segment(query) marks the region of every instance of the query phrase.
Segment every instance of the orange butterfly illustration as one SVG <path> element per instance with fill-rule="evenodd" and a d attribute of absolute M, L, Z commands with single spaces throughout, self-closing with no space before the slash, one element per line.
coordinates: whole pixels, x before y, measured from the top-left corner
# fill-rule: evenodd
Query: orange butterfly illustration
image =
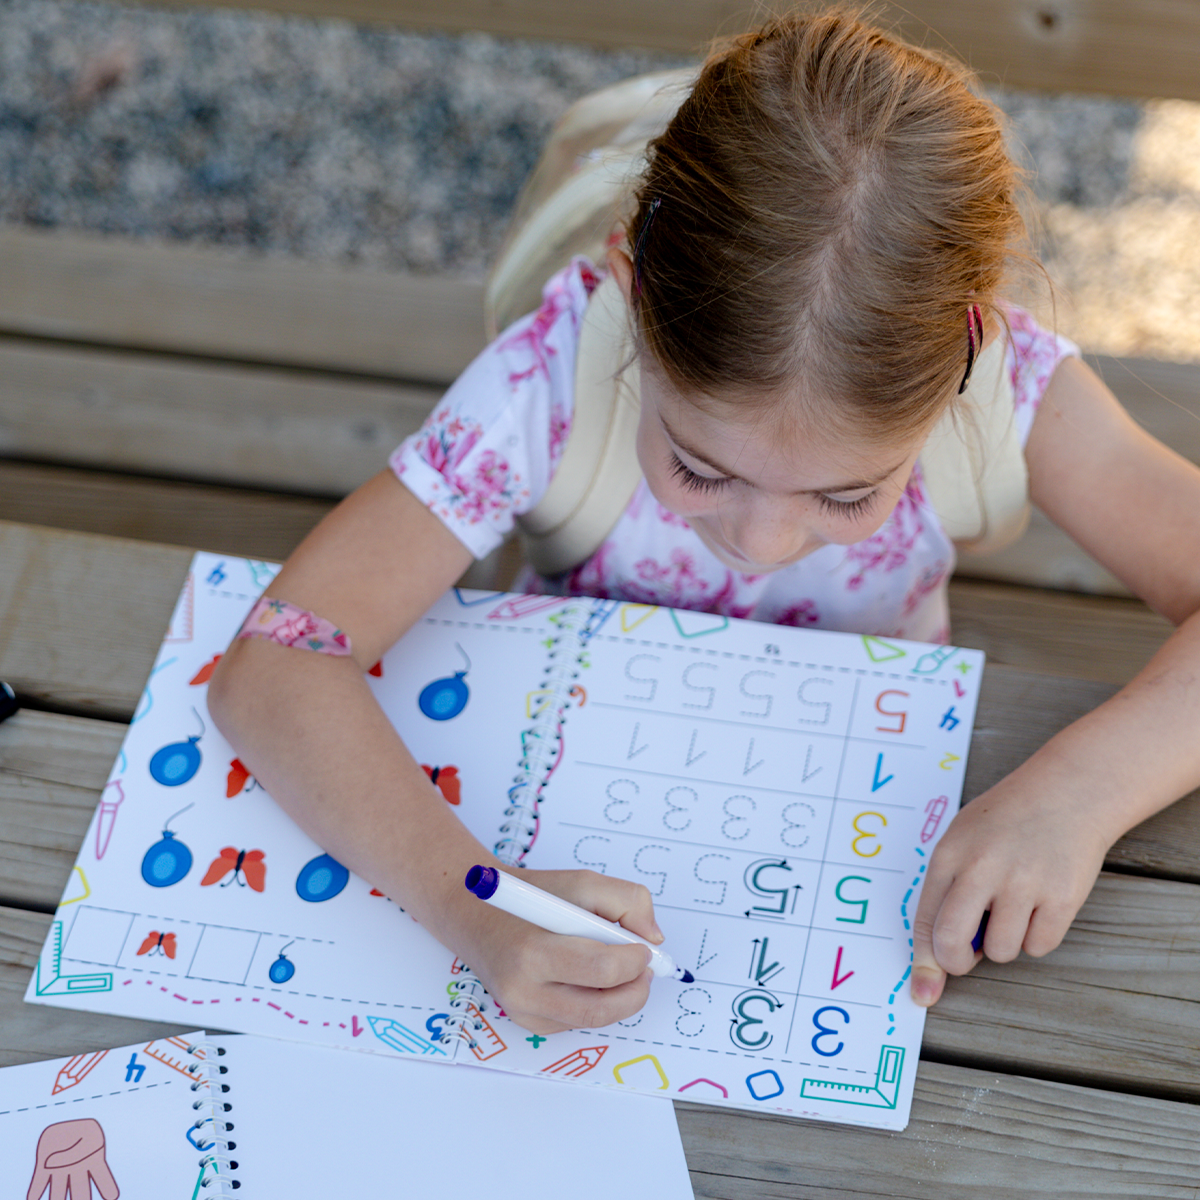
<path fill-rule="evenodd" d="M 211 885 L 228 875 L 232 876 L 220 886 L 227 886 L 236 880 L 240 886 L 248 885 L 255 891 L 264 892 L 266 869 L 264 860 L 266 854 L 260 850 L 239 850 L 230 845 L 221 849 L 218 857 L 212 862 L 201 881 L 201 886 Z"/>
<path fill-rule="evenodd" d="M 244 790 L 249 790 L 259 785 L 248 768 L 237 757 L 230 761 L 230 769 L 227 776 L 226 798 L 232 798 Z M 245 787 L 249 780 L 249 788 Z"/>
<path fill-rule="evenodd" d="M 156 952 L 163 953 L 170 959 L 175 959 L 177 950 L 176 935 L 172 932 L 165 932 L 151 931 L 143 941 L 135 954 L 139 955 L 152 954 Z"/>
<path fill-rule="evenodd" d="M 212 657 L 211 661 L 203 665 L 197 673 L 189 682 L 189 686 L 197 686 L 207 683 L 210 679 L 214 671 L 216 665 L 223 655 L 218 653 Z"/>
<path fill-rule="evenodd" d="M 422 763 L 422 768 L 435 786 L 441 791 L 445 799 L 452 805 L 459 806 L 461 798 L 461 784 L 456 766 L 432 767 Z"/>

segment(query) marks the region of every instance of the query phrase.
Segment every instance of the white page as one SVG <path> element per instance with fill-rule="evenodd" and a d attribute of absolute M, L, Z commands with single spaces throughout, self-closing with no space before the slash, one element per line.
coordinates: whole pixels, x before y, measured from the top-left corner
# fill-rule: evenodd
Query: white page
<path fill-rule="evenodd" d="M 358 1054 L 260 1038 L 225 1035 L 211 1040 L 227 1049 L 231 1134 L 241 1194 L 259 1200 L 294 1200 L 302 1196 L 372 1196 L 413 1198 L 479 1194 L 491 1200 L 523 1200 L 567 1196 L 575 1200 L 608 1200 L 621 1195 L 653 1196 L 657 1200 L 691 1200 L 692 1192 L 672 1104 L 658 1099 L 459 1066 L 451 1068 L 409 1059 Z"/>
<path fill-rule="evenodd" d="M 324 856 L 233 757 L 205 710 L 206 676 L 274 569 L 262 563 L 199 554 L 87 836 L 26 997 L 32 1001 L 171 1020 L 202 1011 L 210 1025 L 385 1054 L 408 1054 L 731 1106 L 901 1129 L 907 1121 L 925 1014 L 908 1000 L 911 925 L 926 863 L 959 803 L 984 660 L 977 650 L 787 628 L 638 604 L 451 591 L 385 657 L 370 686 L 418 761 L 439 772 L 438 787 L 479 841 L 535 867 L 589 867 L 648 884 L 670 953 L 697 977 L 690 990 L 660 979 L 644 1012 L 610 1029 L 532 1036 L 501 1016 L 468 969 L 386 898 Z M 506 808 L 528 806 L 536 795 L 538 812 L 505 836 Z M 448 705 L 435 720 L 421 705 L 432 692 Z M 165 876 L 148 880 L 147 863 L 161 860 Z M 165 783 L 164 761 L 180 774 Z"/>
<path fill-rule="evenodd" d="M 203 1132 L 191 1129 L 199 1116 L 192 1106 L 198 1095 L 191 1087 L 197 1077 L 185 1068 L 203 1062 L 204 1050 L 196 1048 L 204 1037 L 203 1033 L 0 1069 L 0 1163 L 4 1164 L 5 1183 L 0 1193 L 15 1200 L 60 1200 L 66 1193 L 68 1179 L 75 1182 L 71 1200 L 117 1200 L 161 1200 L 168 1196 L 188 1200 L 201 1177 L 200 1161 L 205 1140 Z"/>

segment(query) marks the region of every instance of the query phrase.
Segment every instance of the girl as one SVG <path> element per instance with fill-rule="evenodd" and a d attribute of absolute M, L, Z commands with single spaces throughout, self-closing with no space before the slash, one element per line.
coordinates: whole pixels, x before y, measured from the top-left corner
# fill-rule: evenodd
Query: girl
<path fill-rule="evenodd" d="M 1032 499 L 1179 630 L 1130 686 L 1058 736 L 955 819 L 933 857 L 915 924 L 913 996 L 925 1005 L 980 958 L 970 945 L 985 910 L 992 913 L 982 951 L 997 962 L 1054 949 L 1092 886 L 1108 847 L 1127 830 L 1200 782 L 1200 472 L 1136 428 L 1070 345 L 1003 304 L 1001 288 L 1021 232 L 1016 179 L 993 107 L 973 94 L 961 70 L 837 13 L 783 18 L 714 54 L 663 135 L 653 141 L 624 242 L 609 251 L 606 275 L 580 259 L 549 281 L 540 310 L 512 327 L 469 368 L 417 434 L 310 535 L 271 586 L 272 610 L 330 653 L 298 653 L 271 619 L 236 641 L 214 675 L 209 701 L 220 728 L 274 796 L 323 847 L 393 898 L 474 968 L 510 1016 L 536 1033 L 613 1022 L 641 1008 L 649 985 L 645 949 L 551 935 L 472 899 L 461 884 L 468 866 L 495 861 L 462 827 L 376 706 L 362 674 L 477 557 L 489 552 L 547 492 L 572 424 L 576 352 L 592 294 L 617 289 L 631 336 L 641 403 L 636 452 L 642 479 L 602 546 L 563 577 L 523 576 L 518 586 L 685 606 L 767 621 L 936 640 L 948 637 L 946 587 L 955 552 L 922 483 L 927 441 L 988 351 L 1012 397 L 1002 425 L 1023 444 Z M 536 872 L 535 883 L 660 941 L 646 888 L 584 871 Z"/>

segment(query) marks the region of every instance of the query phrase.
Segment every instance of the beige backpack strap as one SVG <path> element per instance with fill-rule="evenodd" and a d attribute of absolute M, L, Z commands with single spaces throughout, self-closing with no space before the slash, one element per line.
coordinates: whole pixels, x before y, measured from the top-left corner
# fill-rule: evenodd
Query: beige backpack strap
<path fill-rule="evenodd" d="M 1007 337 L 996 335 L 977 361 L 968 390 L 933 429 L 920 456 L 927 495 L 948 536 L 970 554 L 992 553 L 1015 541 L 1024 531 L 1029 520 L 1028 473 L 1014 418 L 1014 392 L 1006 361 Z"/>
<path fill-rule="evenodd" d="M 628 312 L 615 277 L 609 276 L 594 291 L 584 316 L 577 350 L 573 420 L 560 463 L 541 502 L 517 520 L 527 559 L 541 575 L 552 576 L 572 568 L 594 554 L 626 508 L 642 476 L 636 453 L 636 439 L 640 408 L 639 374 L 628 324 Z"/>
<path fill-rule="evenodd" d="M 485 325 L 489 338 L 540 304 L 544 282 L 579 254 L 602 266 L 608 237 L 622 216 L 642 166 L 647 142 L 665 129 L 694 78 L 694 67 L 632 78 L 582 98 L 569 108 L 554 128 L 531 177 L 524 186 L 503 245 L 485 285 Z"/>

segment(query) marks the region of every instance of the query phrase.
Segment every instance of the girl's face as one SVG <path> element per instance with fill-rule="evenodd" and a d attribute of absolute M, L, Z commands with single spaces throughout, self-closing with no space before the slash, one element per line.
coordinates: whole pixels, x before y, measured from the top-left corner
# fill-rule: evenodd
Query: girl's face
<path fill-rule="evenodd" d="M 780 569 L 831 543 L 849 545 L 862 541 L 879 529 L 900 499 L 925 440 L 926 431 L 886 447 L 833 433 L 800 421 L 782 422 L 756 414 L 741 422 L 712 416 L 679 395 L 649 356 L 641 356 L 641 412 L 636 452 L 646 481 L 657 502 L 686 520 L 721 563 L 743 574 L 764 574 Z M 632 262 L 622 250 L 613 247 L 608 254 L 608 263 L 629 303 L 633 281 Z"/>
<path fill-rule="evenodd" d="M 639 461 L 651 492 L 665 508 L 685 519 L 720 562 L 740 573 L 755 575 L 776 571 L 828 544 L 849 545 L 863 540 L 878 530 L 900 499 L 925 439 L 924 431 L 903 442 L 882 447 L 829 433 L 798 422 L 783 423 L 769 418 L 733 421 L 704 412 L 674 391 L 658 367 L 643 356 L 641 367 L 641 414 L 637 445 Z"/>

